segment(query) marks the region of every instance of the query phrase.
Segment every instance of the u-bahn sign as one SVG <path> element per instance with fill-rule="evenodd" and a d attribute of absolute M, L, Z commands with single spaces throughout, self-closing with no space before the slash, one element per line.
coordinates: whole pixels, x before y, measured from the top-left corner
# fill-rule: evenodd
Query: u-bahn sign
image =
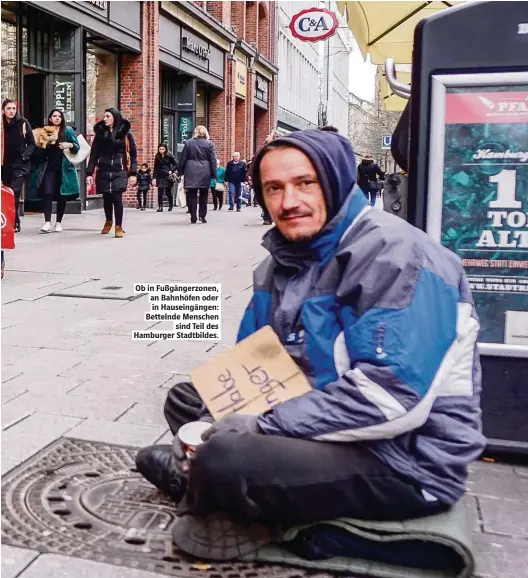
<path fill-rule="evenodd" d="M 291 32 L 294 37 L 306 42 L 316 42 L 324 40 L 335 34 L 338 26 L 338 22 L 335 13 L 323 8 L 311 8 L 302 11 L 294 15 L 291 20 L 289 26 Z"/>

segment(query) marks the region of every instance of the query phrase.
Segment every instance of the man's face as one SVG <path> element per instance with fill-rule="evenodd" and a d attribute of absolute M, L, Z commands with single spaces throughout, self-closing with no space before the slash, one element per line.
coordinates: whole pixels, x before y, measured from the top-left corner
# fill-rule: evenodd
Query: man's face
<path fill-rule="evenodd" d="M 4 111 L 4 113 L 6 117 L 10 120 L 14 118 L 16 115 L 17 108 L 15 103 L 9 103 L 5 106 Z"/>
<path fill-rule="evenodd" d="M 239 162 L 240 160 L 240 153 L 234 153 L 233 156 L 233 161 L 235 162 Z"/>
<path fill-rule="evenodd" d="M 302 152 L 295 148 L 290 147 L 271 150 L 265 154 L 260 164 L 260 175 L 264 201 L 273 221 L 284 237 L 291 241 L 303 241 L 311 238 L 321 231 L 327 220 L 327 212 L 325 198 L 314 167 L 308 157 Z"/>

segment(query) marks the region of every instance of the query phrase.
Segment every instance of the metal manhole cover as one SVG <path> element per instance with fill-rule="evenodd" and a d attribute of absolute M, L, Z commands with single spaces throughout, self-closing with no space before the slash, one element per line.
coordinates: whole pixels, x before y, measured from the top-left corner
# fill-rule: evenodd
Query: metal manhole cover
<path fill-rule="evenodd" d="M 274 565 L 229 562 L 208 564 L 208 570 L 196 566 L 197 562 L 175 549 L 172 543 L 172 529 L 177 520 L 173 503 L 166 499 L 135 471 L 134 460 L 138 449 L 110 444 L 61 438 L 7 474 L 2 479 L 2 543 L 43 552 L 55 553 L 133 568 L 141 569 L 175 577 L 219 578 L 330 578 L 330 574 L 310 570 Z"/>

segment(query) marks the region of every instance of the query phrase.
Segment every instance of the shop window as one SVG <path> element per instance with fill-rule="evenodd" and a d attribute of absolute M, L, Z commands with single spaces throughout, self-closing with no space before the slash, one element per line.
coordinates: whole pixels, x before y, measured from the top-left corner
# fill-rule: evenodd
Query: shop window
<path fill-rule="evenodd" d="M 16 16 L 2 8 L 1 36 L 2 40 L 1 45 L 1 99 L 10 98 L 8 99 L 18 100 L 18 78 L 17 69 Z"/>
<path fill-rule="evenodd" d="M 164 112 L 163 116 L 162 131 L 162 137 L 161 142 L 167 145 L 169 151 L 174 151 L 174 113 Z"/>
<path fill-rule="evenodd" d="M 118 56 L 92 44 L 87 44 L 86 49 L 86 138 L 91 145 L 95 136 L 94 125 L 103 118 L 104 110 L 112 107 L 119 108 L 118 81 Z M 95 185 L 87 192 L 87 196 L 96 194 Z"/>
<path fill-rule="evenodd" d="M 206 85 L 202 83 L 197 83 L 196 106 L 196 125 L 202 125 L 208 127 L 208 91 Z"/>

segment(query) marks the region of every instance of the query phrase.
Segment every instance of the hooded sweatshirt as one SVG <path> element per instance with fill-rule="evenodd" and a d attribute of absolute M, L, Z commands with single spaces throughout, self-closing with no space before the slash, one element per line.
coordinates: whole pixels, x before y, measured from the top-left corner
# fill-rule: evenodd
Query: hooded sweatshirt
<path fill-rule="evenodd" d="M 355 161 L 349 142 L 340 135 L 318 131 L 301 131 L 276 139 L 271 146 L 286 145 L 300 149 L 310 158 L 319 177 L 327 205 L 328 222 L 321 232 L 307 242 L 289 242 L 276 227 L 264 236 L 264 246 L 271 254 L 254 273 L 254 294 L 241 323 L 239 341 L 266 325 L 271 325 L 289 353 L 313 385 L 312 391 L 276 406 L 258 418 L 258 425 L 263 434 L 341 443 L 360 443 L 393 469 L 448 505 L 463 496 L 468 465 L 479 456 L 485 444 L 480 421 L 480 364 L 476 347 L 479 325 L 466 277 L 458 257 L 401 219 L 370 207 L 364 195 L 355 185 Z M 266 147 L 255 157 L 253 179 L 256 195 L 264 207 L 259 169 Z"/>

